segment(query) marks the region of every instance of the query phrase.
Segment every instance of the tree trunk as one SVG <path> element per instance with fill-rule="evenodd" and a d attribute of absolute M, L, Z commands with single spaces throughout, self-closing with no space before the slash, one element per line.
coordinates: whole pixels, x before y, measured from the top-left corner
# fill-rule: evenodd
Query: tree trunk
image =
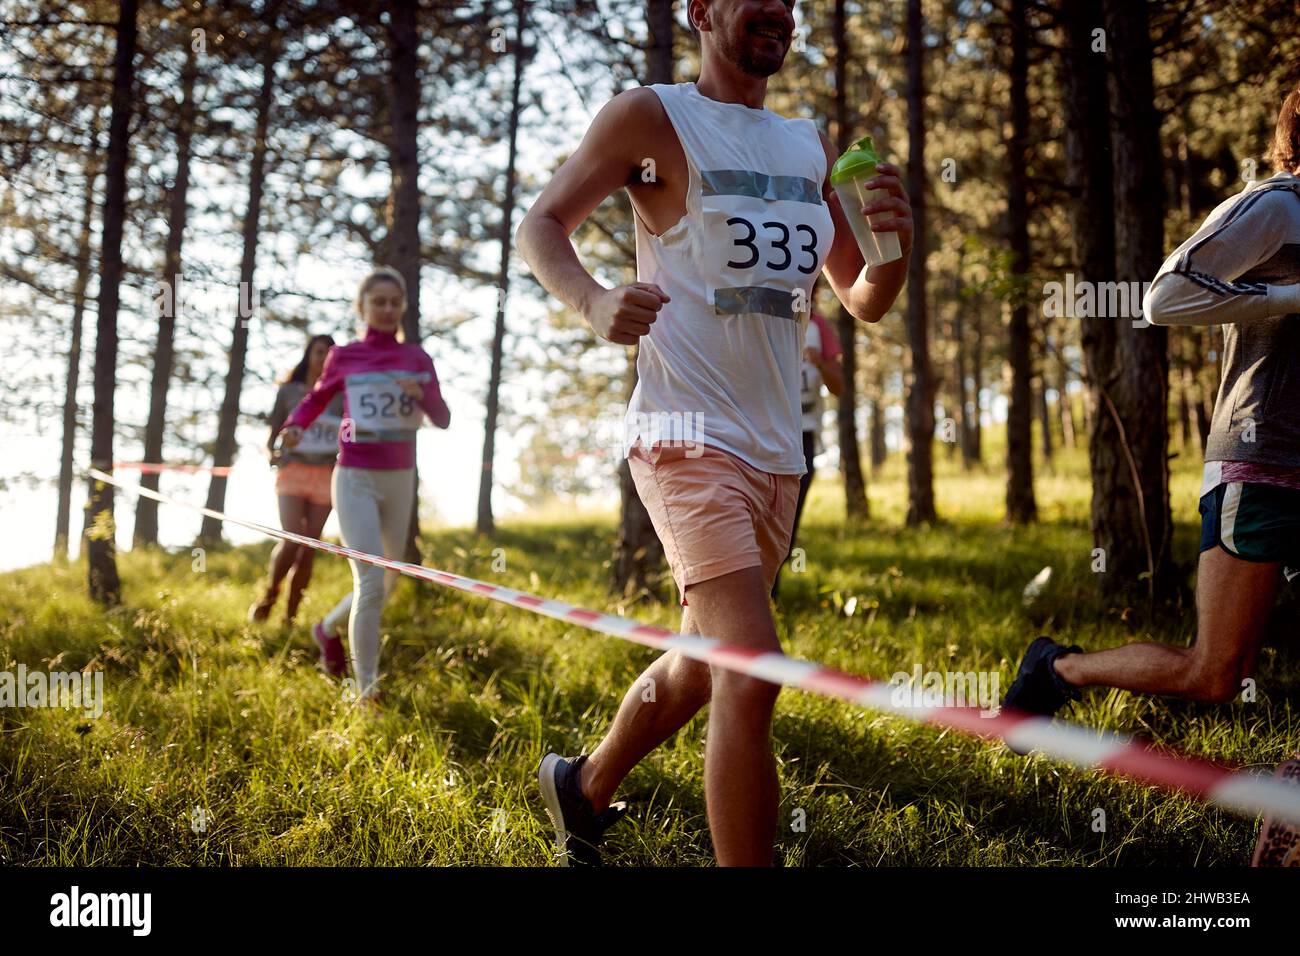
<path fill-rule="evenodd" d="M 247 209 L 242 230 L 239 305 L 233 328 L 230 356 L 213 457 L 215 467 L 229 467 L 234 459 L 242 384 L 245 370 L 249 325 L 255 310 L 256 294 L 253 282 L 259 236 L 259 220 L 264 188 L 267 141 L 274 80 L 274 64 L 278 54 L 275 43 L 266 40 L 262 61 L 262 82 L 258 97 L 254 147 L 251 160 Z M 210 480 L 206 507 L 211 510 L 223 511 L 227 479 L 224 474 L 213 474 Z M 221 541 L 221 521 L 206 514 L 200 528 L 199 542 L 206 547 Z"/>
<path fill-rule="evenodd" d="M 615 593 L 626 597 L 655 594 L 654 578 L 663 567 L 664 552 L 649 515 L 636 490 L 627 459 L 619 462 L 620 512 L 619 533 L 611 566 L 611 585 Z M 631 357 L 624 398 L 625 403 L 629 400 L 636 383 L 636 357 L 640 349 L 635 347 Z"/>
<path fill-rule="evenodd" d="M 672 83 L 674 64 L 674 48 L 673 37 L 674 29 L 673 0 L 647 0 L 646 15 L 650 41 L 646 54 L 648 83 Z"/>
<path fill-rule="evenodd" d="M 663 549 L 647 512 L 637 493 L 628 464 L 625 458 L 619 465 L 620 513 L 619 532 L 611 567 L 611 585 L 615 593 L 625 596 L 653 592 L 652 580 L 662 568 L 664 560 Z M 647 56 L 646 85 L 673 82 L 673 21 L 672 0 L 646 0 L 646 17 L 650 40 Z M 636 364 L 640 346 L 631 352 L 625 383 L 625 398 L 629 400 L 637 381 Z"/>
<path fill-rule="evenodd" d="M 964 295 L 965 253 L 959 249 L 957 265 L 953 277 L 953 298 L 955 309 L 952 332 L 955 343 L 955 361 L 956 395 L 960 415 L 958 439 L 963 470 L 969 470 L 973 467 L 972 450 L 972 404 L 970 390 L 970 349 L 966 318 L 971 306 L 971 299 Z"/>
<path fill-rule="evenodd" d="M 1044 461 L 1050 464 L 1053 457 L 1054 445 L 1051 424 L 1051 417 L 1047 395 L 1048 387 L 1045 369 L 1038 376 L 1038 386 L 1036 393 Z"/>
<path fill-rule="evenodd" d="M 1058 410 L 1061 422 L 1063 446 L 1072 448 L 1076 447 L 1076 430 L 1072 405 L 1068 389 L 1069 379 L 1063 348 L 1058 346 L 1056 354 L 1058 405 Z"/>
<path fill-rule="evenodd" d="M 980 402 L 983 389 L 983 360 L 982 315 L 981 308 L 977 307 L 971 313 L 974 335 L 972 347 L 972 398 L 973 408 L 971 438 L 971 460 L 974 465 L 982 467 L 982 427 Z"/>
<path fill-rule="evenodd" d="M 1168 484 L 1168 329 L 1119 318 L 1110 319 L 1117 326 L 1115 384 L 1106 406 L 1119 420 L 1125 468 L 1117 497 L 1106 514 L 1116 525 L 1108 578 L 1126 589 L 1142 580 L 1149 601 L 1173 596 L 1176 584 L 1171 555 L 1172 520 Z M 1106 25 L 1113 71 L 1110 77 L 1112 160 L 1115 194 L 1115 278 L 1120 284 L 1150 281 L 1162 263 L 1164 194 L 1159 135 L 1161 118 L 1154 104 L 1151 43 L 1146 5 L 1124 0 L 1105 0 Z"/>
<path fill-rule="evenodd" d="M 187 45 L 185 62 L 181 75 L 182 97 L 176 137 L 176 174 L 170 197 L 168 233 L 161 289 L 162 295 L 151 385 L 149 414 L 145 431 L 143 461 L 161 463 L 165 429 L 167 396 L 174 363 L 174 338 L 177 312 L 181 297 L 182 249 L 187 220 L 191 146 L 196 110 L 193 93 L 197 77 L 197 61 L 192 45 Z M 158 544 L 158 501 L 141 495 L 137 499 L 133 546 Z M 140 477 L 141 486 L 157 491 L 160 474 L 145 472 Z"/>
<path fill-rule="evenodd" d="M 936 370 L 935 375 L 936 394 L 940 396 L 939 400 L 942 417 L 938 420 L 944 455 L 951 463 L 959 452 L 959 445 L 957 429 L 960 421 L 960 404 L 958 398 L 961 385 L 952 383 L 953 376 L 943 374 Z M 944 311 L 937 291 L 929 297 L 929 314 L 938 318 Z M 950 322 L 939 334 L 941 340 L 945 335 L 951 339 L 953 335 L 952 326 Z M 937 366 L 943 367 L 943 361 L 941 357 Z"/>
<path fill-rule="evenodd" d="M 966 307 L 959 294 L 956 300 L 956 312 L 953 325 L 953 333 L 955 341 L 955 369 L 957 401 L 960 412 L 959 442 L 963 469 L 970 470 L 973 464 L 972 456 L 971 421 L 972 415 L 967 365 L 968 361 L 964 315 Z M 961 283 L 958 277 L 957 286 L 960 294 Z"/>
<path fill-rule="evenodd" d="M 1178 139 L 1177 152 L 1179 164 L 1175 167 L 1178 173 L 1180 204 L 1185 218 L 1188 222 L 1192 221 L 1193 215 L 1192 190 L 1193 174 L 1187 137 L 1185 130 L 1180 132 Z"/>
<path fill-rule="evenodd" d="M 422 343 L 420 282 L 421 252 L 419 228 L 421 214 L 419 184 L 418 111 L 420 99 L 418 9 L 418 0 L 400 0 L 389 5 L 388 36 L 390 47 L 392 137 L 389 153 L 391 176 L 387 239 L 388 264 L 399 271 L 405 280 L 407 303 L 402 322 L 406 343 Z M 408 562 L 419 563 L 419 477 L 417 464 L 413 471 L 415 495 L 409 523 L 404 558 Z"/>
<path fill-rule="evenodd" d="M 1192 337 L 1187 330 L 1181 330 L 1180 334 L 1175 335 L 1176 345 L 1170 359 L 1177 355 L 1177 367 L 1171 367 L 1171 380 L 1178 382 L 1177 420 L 1179 427 L 1179 447 L 1184 450 L 1192 447 L 1193 441 L 1191 404 L 1194 381 L 1187 357 L 1193 346 Z"/>
<path fill-rule="evenodd" d="M 1091 435 L 1094 427 L 1094 420 L 1095 406 L 1093 397 L 1089 385 L 1090 377 L 1086 370 L 1080 382 L 1085 386 L 1084 394 L 1083 407 L 1084 429 L 1085 435 Z"/>
<path fill-rule="evenodd" d="M 523 46 L 526 8 L 524 0 L 515 0 L 516 33 L 514 51 L 514 63 L 505 192 L 501 209 L 500 261 L 498 279 L 498 299 L 491 353 L 491 366 L 486 408 L 485 429 L 477 513 L 477 532 L 487 535 L 495 530 L 491 499 L 493 476 L 495 437 L 497 426 L 505 328 L 505 308 L 509 285 L 509 265 L 515 201 L 517 141 L 520 109 L 520 90 L 525 61 Z"/>
<path fill-rule="evenodd" d="M 925 183 L 927 178 L 924 155 L 925 111 L 923 22 L 921 0 L 908 0 L 907 81 L 909 149 L 907 177 L 914 224 L 914 243 L 908 270 L 908 295 L 907 332 L 911 358 L 910 377 L 906 394 L 906 429 L 908 436 L 908 473 L 909 501 L 906 521 L 909 526 L 934 522 L 936 518 L 933 490 L 934 386 L 929 353 L 926 292 L 927 278 L 926 252 L 927 248 Z"/>
<path fill-rule="evenodd" d="M 872 472 L 874 476 L 884 464 L 887 458 L 888 450 L 886 439 L 884 402 L 881 398 L 872 398 L 869 404 L 869 448 Z"/>
<path fill-rule="evenodd" d="M 1065 112 L 1064 129 L 1068 179 L 1071 187 L 1070 226 L 1074 262 L 1080 267 L 1080 280 L 1094 283 L 1110 280 L 1115 262 L 1113 177 L 1110 158 L 1111 138 L 1109 123 L 1099 119 L 1109 115 L 1106 54 L 1093 49 L 1093 30 L 1103 27 L 1102 0 L 1062 0 L 1060 8 L 1068 39 L 1061 61 Z M 1106 594 L 1118 591 L 1109 561 L 1129 529 L 1118 526 L 1110 513 L 1124 466 L 1114 420 L 1104 407 L 1103 391 L 1114 386 L 1116 319 L 1105 317 L 1083 317 L 1079 319 L 1084 363 L 1085 406 L 1092 491 L 1090 522 L 1095 553 L 1092 565 Z"/>
<path fill-rule="evenodd" d="M 839 310 L 837 328 L 842 347 L 843 388 L 836 401 L 839 454 L 839 465 L 844 487 L 846 521 L 853 522 L 868 519 L 870 514 L 857 430 L 857 320 L 842 305 Z M 836 0 L 832 22 L 832 41 L 835 52 L 834 126 L 836 150 L 842 154 L 853 142 L 853 134 L 847 101 L 848 66 L 851 55 L 850 43 L 846 28 L 845 0 Z"/>
<path fill-rule="evenodd" d="M 1029 309 L 1023 288 L 1017 281 L 1011 309 L 1008 333 L 1008 357 L 1011 374 L 1011 384 L 1007 423 L 1007 471 L 1006 508 L 1007 520 L 1014 524 L 1026 524 L 1036 520 L 1036 502 L 1034 493 L 1031 426 L 1032 380 L 1033 376 Z M 1028 228 L 1027 170 L 1029 35 L 1025 0 L 1012 0 L 1010 12 L 1011 61 L 1009 69 L 1011 132 L 1007 147 L 1008 159 L 1008 208 L 1009 242 L 1012 254 L 1011 271 L 1015 280 L 1024 280 L 1030 266 L 1030 246 Z"/>
<path fill-rule="evenodd" d="M 77 395 L 81 358 L 84 313 L 90 274 L 94 212 L 94 186 L 98 173 L 97 165 L 90 161 L 85 168 L 86 184 L 82 210 L 82 221 L 77 255 L 73 310 L 62 421 L 62 435 L 54 552 L 55 560 L 66 559 L 69 555 L 70 504 L 74 473 L 74 456 L 77 425 Z M 98 129 L 92 126 L 92 142 L 97 141 Z"/>
<path fill-rule="evenodd" d="M 121 247 L 125 216 L 127 167 L 129 160 L 129 141 L 133 94 L 137 0 L 121 0 L 116 28 L 111 122 L 106 168 L 105 206 L 103 216 L 95 362 L 91 459 L 94 466 L 106 472 L 112 472 L 117 348 L 117 318 L 122 267 Z M 84 528 L 90 597 L 104 605 L 120 604 L 120 584 L 115 553 L 114 500 L 113 485 L 91 478 L 85 514 Z"/>
<path fill-rule="evenodd" d="M 869 503 L 866 492 L 866 478 L 863 471 L 856 415 L 858 400 L 856 384 L 858 364 L 856 345 L 857 331 L 857 320 L 841 305 L 838 310 L 836 325 L 843 347 L 842 358 L 843 388 L 836 400 L 837 433 L 840 456 L 839 467 L 844 485 L 845 501 L 845 518 L 849 521 L 864 521 L 870 517 Z M 879 464 L 873 460 L 873 470 Z"/>

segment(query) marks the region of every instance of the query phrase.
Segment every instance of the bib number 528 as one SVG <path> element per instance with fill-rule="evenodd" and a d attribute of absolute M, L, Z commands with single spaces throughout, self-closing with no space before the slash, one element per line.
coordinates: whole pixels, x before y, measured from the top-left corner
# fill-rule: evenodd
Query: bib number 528
<path fill-rule="evenodd" d="M 414 399 L 404 394 L 399 397 L 389 393 L 379 395 L 363 394 L 360 398 L 361 409 L 367 418 L 385 418 L 404 417 L 410 414 L 414 406 Z M 395 413 L 394 406 L 398 409 Z"/>
<path fill-rule="evenodd" d="M 763 262 L 766 268 L 776 271 L 789 270 L 794 260 L 789 246 L 791 235 L 789 227 L 782 221 L 766 221 L 759 224 L 767 233 L 767 242 L 773 252 L 780 253 L 781 259 Z M 749 270 L 759 263 L 761 256 L 756 240 L 758 233 L 754 223 L 743 217 L 734 216 L 726 220 L 729 226 L 740 226 L 745 234 L 738 238 L 733 235 L 733 244 L 749 252 L 746 259 L 731 259 L 726 263 L 729 268 Z M 811 275 L 816 271 L 817 255 L 817 236 L 815 230 L 807 224 L 800 223 L 795 226 L 795 232 L 807 236 L 807 242 L 799 246 L 797 251 L 808 255 L 809 261 L 807 266 L 801 263 L 795 266 L 798 272 L 805 275 Z"/>

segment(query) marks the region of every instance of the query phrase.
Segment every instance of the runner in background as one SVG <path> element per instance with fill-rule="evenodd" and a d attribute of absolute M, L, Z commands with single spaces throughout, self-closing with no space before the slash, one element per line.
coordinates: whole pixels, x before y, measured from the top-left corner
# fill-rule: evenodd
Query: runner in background
<path fill-rule="evenodd" d="M 1253 678 L 1267 623 L 1283 580 L 1300 577 L 1300 89 L 1299 85 L 1285 98 L 1268 157 L 1278 172 L 1221 203 L 1161 267 L 1143 301 L 1144 316 L 1155 325 L 1221 326 L 1223 331 L 1222 377 L 1206 449 L 1200 504 L 1202 527 L 1196 586 L 1197 632 L 1191 648 L 1141 641 L 1090 653 L 1040 636 L 1028 646 L 1004 704 L 1043 715 L 1053 714 L 1087 687 L 1096 686 L 1224 703 L 1242 693 L 1245 678 Z M 1266 823 L 1256 855 L 1259 860 L 1295 854 L 1300 831 L 1280 821 Z M 1281 775 L 1293 779 L 1294 767 Z"/>
<path fill-rule="evenodd" d="M 343 410 L 341 397 L 336 397 L 294 448 L 277 450 L 276 439 L 289 413 L 311 389 L 319 378 L 327 354 L 335 343 L 329 335 L 316 335 L 309 339 L 300 361 L 281 382 L 271 414 L 268 447 L 276 473 L 275 488 L 278 499 L 281 526 L 284 530 L 319 539 L 331 509 L 331 480 Z M 260 599 L 250 607 L 248 615 L 251 622 L 265 622 L 276 602 L 283 581 L 292 569 L 285 611 L 285 625 L 293 625 L 304 593 L 311 579 L 315 550 L 282 539 L 272 551 L 268 582 Z"/>
<path fill-rule="evenodd" d="M 329 351 L 319 380 L 285 421 L 283 443 L 291 448 L 298 444 L 306 428 L 342 393 L 345 413 L 339 435 L 340 452 L 331 490 L 345 547 L 395 559 L 402 558 L 415 498 L 415 448 L 417 431 L 426 415 L 438 428 L 448 428 L 451 415 L 442 397 L 432 361 L 418 344 L 405 344 L 400 322 L 406 307 L 406 284 L 398 271 L 380 266 L 362 281 L 355 305 L 365 324 L 364 338 Z M 378 679 L 380 620 L 383 606 L 399 574 L 352 560 L 354 587 L 312 631 L 326 670 L 334 676 L 345 674 L 347 665 L 340 634 L 345 621 L 360 701 L 373 702 L 379 698 Z"/>
<path fill-rule="evenodd" d="M 800 490 L 795 512 L 790 549 L 792 554 L 795 546 L 802 512 L 814 474 L 814 458 L 820 451 L 823 408 L 822 389 L 823 383 L 833 396 L 839 396 L 843 389 L 842 347 L 832 324 L 819 313 L 813 311 L 806 330 L 801 373 L 801 403 L 803 451 L 806 469 L 800 480 Z M 781 569 L 778 570 L 771 592 L 773 600 L 777 598 Z"/>
<path fill-rule="evenodd" d="M 1190 649 L 1145 641 L 1088 653 L 1041 636 L 1029 645 L 1004 703 L 1009 707 L 1052 715 L 1087 686 L 1115 687 L 1141 693 L 1175 695 L 1208 702 L 1227 702 L 1241 692 L 1243 679 L 1253 676 L 1264 628 L 1284 577 L 1300 576 L 1300 91 L 1298 87 L 1285 100 L 1270 156 L 1279 173 L 1222 202 L 1160 268 L 1142 303 L 1145 319 L 1157 325 L 1221 326 L 1223 330 L 1222 377 L 1206 448 L 1200 504 L 1202 533 L 1196 583 L 1197 636 Z"/>

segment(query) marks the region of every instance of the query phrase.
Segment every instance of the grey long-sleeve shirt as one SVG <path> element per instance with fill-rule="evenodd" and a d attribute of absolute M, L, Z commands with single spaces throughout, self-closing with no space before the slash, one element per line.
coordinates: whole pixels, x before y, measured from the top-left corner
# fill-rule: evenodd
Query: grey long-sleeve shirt
<path fill-rule="evenodd" d="M 1222 325 L 1224 334 L 1223 373 L 1205 456 L 1207 461 L 1243 461 L 1300 469 L 1300 176 L 1281 174 L 1254 184 L 1218 206 L 1193 235 L 1169 255 L 1146 294 L 1143 307 L 1147 320 L 1158 325 Z"/>
<path fill-rule="evenodd" d="M 267 447 L 275 452 L 275 441 L 288 416 L 307 393 L 308 389 L 304 382 L 288 381 L 280 384 L 270 416 L 270 437 Z M 299 450 L 282 449 L 278 455 L 277 463 L 298 462 L 309 464 L 332 464 L 336 460 L 337 451 L 311 453 Z M 344 413 L 343 395 L 335 395 L 318 425 L 323 434 L 332 429 L 337 436 L 337 420 L 342 418 Z"/>

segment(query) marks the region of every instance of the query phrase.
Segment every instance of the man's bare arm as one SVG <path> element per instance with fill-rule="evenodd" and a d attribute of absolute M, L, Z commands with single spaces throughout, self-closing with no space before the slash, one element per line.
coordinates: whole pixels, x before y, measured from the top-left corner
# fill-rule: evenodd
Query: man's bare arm
<path fill-rule="evenodd" d="M 845 308 L 860 321 L 875 323 L 891 308 L 905 282 L 912 241 L 912 224 L 909 203 L 895 167 L 881 163 L 874 188 L 888 189 L 892 195 L 868 207 L 870 213 L 891 211 L 895 214 L 890 221 L 896 223 L 903 255 L 899 260 L 864 270 L 865 263 L 839 199 L 829 182 L 829 171 L 837 158 L 828 138 L 820 134 L 827 161 L 828 174 L 823 193 L 835 224 L 835 237 L 824 270 L 832 289 Z"/>
<path fill-rule="evenodd" d="M 596 281 L 582 265 L 568 238 L 580 223 L 610 195 L 627 184 L 639 169 L 634 153 L 639 144 L 638 132 L 648 127 L 651 90 L 641 88 L 620 93 L 600 110 L 576 151 L 562 165 L 520 223 L 515 235 L 517 248 L 542 286 L 557 298 L 579 311 L 598 335 L 620 344 L 633 344 L 638 337 L 647 333 L 666 297 L 654 284 L 638 283 L 609 290 Z"/>

